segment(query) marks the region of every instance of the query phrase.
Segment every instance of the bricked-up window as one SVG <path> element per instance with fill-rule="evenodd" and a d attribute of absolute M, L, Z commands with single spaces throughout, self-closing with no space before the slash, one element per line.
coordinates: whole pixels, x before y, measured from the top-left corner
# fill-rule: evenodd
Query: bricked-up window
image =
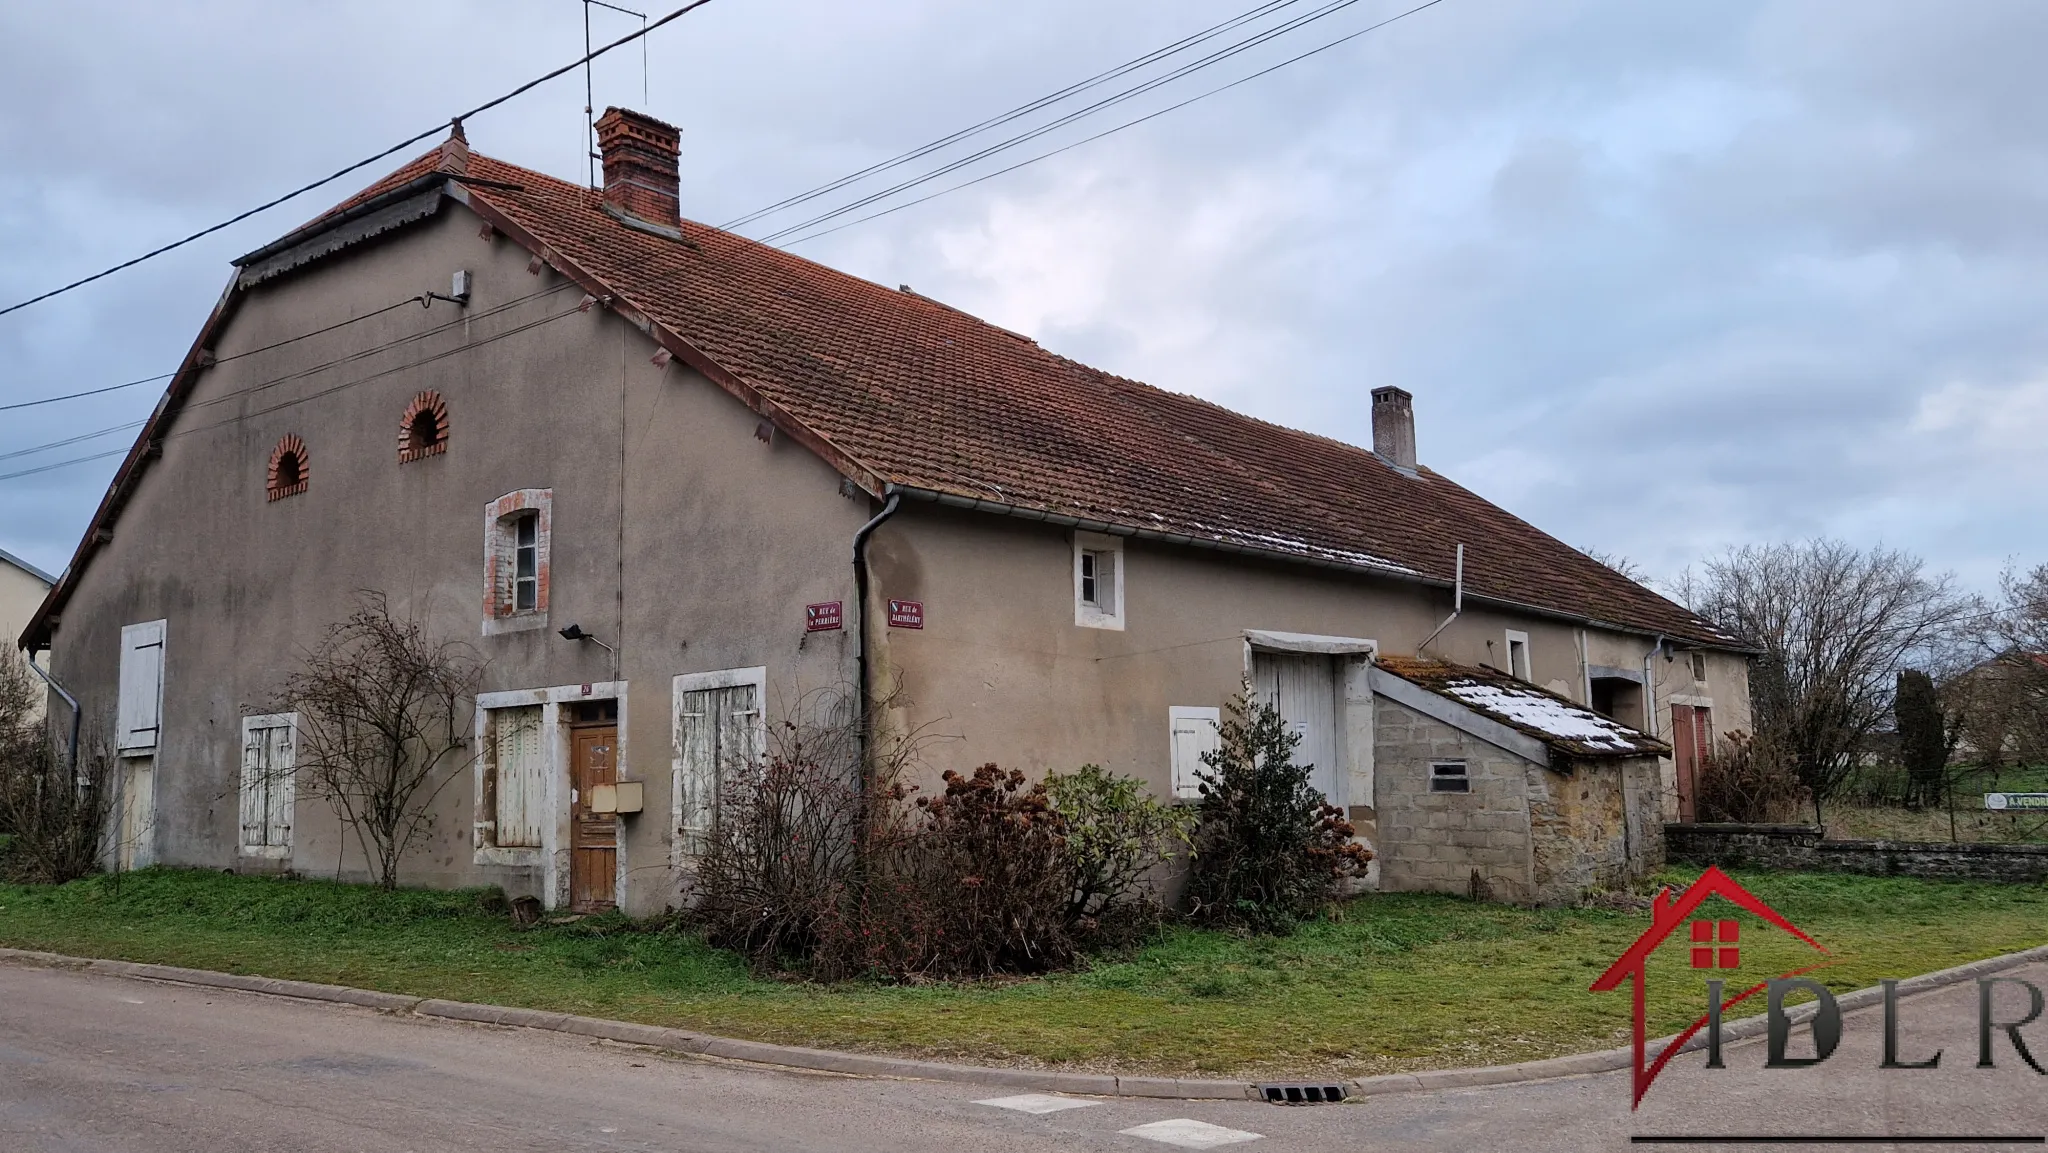
<path fill-rule="evenodd" d="M 267 467 L 266 488 L 268 500 L 275 501 L 305 492 L 307 488 L 309 460 L 305 444 L 295 433 L 282 438 L 274 448 Z"/>
<path fill-rule="evenodd" d="M 447 405 L 438 392 L 422 391 L 412 399 L 401 420 L 399 439 L 399 462 L 404 463 L 445 452 L 449 433 L 449 419 Z"/>
<path fill-rule="evenodd" d="M 1431 792 L 1466 793 L 1470 791 L 1470 782 L 1466 761 L 1438 761 L 1431 763 L 1429 788 Z"/>
<path fill-rule="evenodd" d="M 489 634 L 544 626 L 549 603 L 552 489 L 529 489 L 507 494 L 486 507 L 485 599 L 484 633 Z"/>

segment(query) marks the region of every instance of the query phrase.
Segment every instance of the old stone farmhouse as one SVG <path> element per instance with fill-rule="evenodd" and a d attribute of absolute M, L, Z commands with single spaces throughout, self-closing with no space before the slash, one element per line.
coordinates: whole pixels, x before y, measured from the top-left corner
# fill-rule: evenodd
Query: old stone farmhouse
<path fill-rule="evenodd" d="M 295 753 L 295 716 L 265 707 L 302 652 L 368 588 L 487 659 L 472 769 L 440 796 L 432 840 L 404 866 L 410 884 L 499 884 L 559 906 L 655 911 L 673 902 L 722 757 L 758 755 L 769 727 L 811 693 L 859 685 L 894 730 L 934 733 L 933 767 L 994 761 L 1038 773 L 1095 762 L 1185 797 L 1220 708 L 1247 678 L 1298 730 L 1317 783 L 1381 855 L 1377 883 L 1551 900 L 1640 871 L 1658 859 L 1660 821 L 1687 811 L 1692 768 L 1714 734 L 1749 724 L 1745 654 L 1702 620 L 1419 464 L 1410 394 L 1374 389 L 1372 450 L 1274 425 L 1084 366 L 933 299 L 867 282 L 680 216 L 675 129 L 614 109 L 599 124 L 605 188 L 597 191 L 472 153 L 460 134 L 328 214 L 239 260 L 227 288 L 104 498 L 68 569 L 20 637 L 84 705 L 87 733 L 120 750 L 122 861 L 362 876 L 365 861 L 328 812 L 273 781 Z"/>

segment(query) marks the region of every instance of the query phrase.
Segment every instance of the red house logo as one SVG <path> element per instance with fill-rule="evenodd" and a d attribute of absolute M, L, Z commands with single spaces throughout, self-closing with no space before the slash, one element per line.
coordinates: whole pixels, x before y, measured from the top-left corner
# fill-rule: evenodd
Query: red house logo
<path fill-rule="evenodd" d="M 1591 992 L 1612 992 L 1625 980 L 1633 981 L 1633 1108 L 1639 1105 L 1647 1090 L 1666 1065 L 1711 1018 L 1704 1014 L 1678 1035 L 1646 1066 L 1646 985 L 1648 958 L 1684 925 L 1691 968 L 1706 970 L 1730 970 L 1740 966 L 1740 922 L 1730 919 L 1689 919 L 1709 898 L 1719 896 L 1826 955 L 1829 951 L 1716 867 L 1711 866 L 1675 899 L 1670 888 L 1661 889 L 1652 902 L 1652 924 L 1590 987 Z M 1719 1004 L 1719 1012 L 1767 989 L 1769 982 L 1760 982 Z M 1824 961 L 1779 975 L 1789 978 L 1810 972 L 1831 962 Z"/>

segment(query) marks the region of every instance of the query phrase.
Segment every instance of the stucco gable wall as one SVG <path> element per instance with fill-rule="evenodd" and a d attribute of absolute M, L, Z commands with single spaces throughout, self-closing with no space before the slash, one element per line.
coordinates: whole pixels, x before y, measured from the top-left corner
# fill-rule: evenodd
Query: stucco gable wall
<path fill-rule="evenodd" d="M 468 210 L 447 203 L 436 217 L 255 289 L 230 321 L 185 413 L 64 611 L 52 645 L 57 674 L 87 703 L 87 738 L 112 734 L 121 625 L 167 618 L 164 730 L 158 758 L 157 845 L 165 862 L 234 868 L 241 717 L 265 707 L 302 649 L 347 611 L 358 589 L 382 589 L 398 612 L 420 614 L 435 635 L 471 644 L 486 661 L 485 692 L 628 680 L 625 772 L 646 782 L 647 813 L 628 821 L 629 899 L 648 912 L 674 900 L 666 865 L 672 677 L 680 673 L 767 665 L 771 713 L 809 689 L 852 681 L 851 633 L 804 635 L 803 604 L 852 597 L 850 537 L 872 510 L 837 494 L 838 475 L 797 445 L 755 439 L 758 416 L 678 363 L 655 367 L 650 340 L 601 307 L 576 311 L 582 294 L 504 238 L 486 239 Z M 554 490 L 548 627 L 482 637 L 484 505 L 526 487 Z M 436 801 L 433 834 L 405 864 L 407 884 L 528 884 L 518 875 L 473 864 L 471 777 L 462 773 Z M 324 808 L 301 792 L 292 865 L 308 873 L 360 875 L 362 856 Z M 399 464 L 399 421 L 414 394 L 428 388 L 445 397 L 452 422 L 447 453 Z M 475 273 L 470 310 L 413 304 L 312 339 L 232 361 L 234 355 L 361 315 L 428 289 L 445 292 L 456 268 Z M 304 438 L 311 463 L 306 493 L 268 502 L 263 478 L 272 446 L 287 433 Z M 426 341 L 272 385 L 280 378 L 454 320 L 455 327 Z M 563 641 L 555 631 L 572 621 L 621 650 L 617 668 L 603 647 Z M 552 287 L 558 290 L 490 316 L 491 310 Z"/>

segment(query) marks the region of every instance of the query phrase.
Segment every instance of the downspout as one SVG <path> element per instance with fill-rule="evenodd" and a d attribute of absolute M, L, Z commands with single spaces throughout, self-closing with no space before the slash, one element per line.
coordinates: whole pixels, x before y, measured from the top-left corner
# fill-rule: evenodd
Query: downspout
<path fill-rule="evenodd" d="M 1416 647 L 1417 658 L 1421 657 L 1423 650 L 1452 623 L 1458 618 L 1462 611 L 1463 575 L 1465 545 L 1461 543 L 1456 546 L 1454 590 L 1454 604 L 1452 613 Z"/>
<path fill-rule="evenodd" d="M 1643 687 L 1646 733 L 1654 739 L 1659 739 L 1653 675 L 1653 660 L 1666 644 L 1667 638 L 1661 633 L 1656 636 L 1652 648 L 1643 658 L 1643 670 L 1644 678 Z"/>
<path fill-rule="evenodd" d="M 857 625 L 856 638 L 857 670 L 856 724 L 861 771 L 866 772 L 869 734 L 869 663 L 866 631 L 869 582 L 866 547 L 873 532 L 898 511 L 902 498 L 899 492 L 889 491 L 883 508 L 857 531 L 853 539 L 853 564 L 855 568 Z"/>
<path fill-rule="evenodd" d="M 73 713 L 68 748 L 68 767 L 75 777 L 77 765 L 81 715 L 80 707 L 76 699 L 47 673 L 36 664 L 32 654 L 25 653 L 25 662 L 30 669 L 66 701 Z"/>

